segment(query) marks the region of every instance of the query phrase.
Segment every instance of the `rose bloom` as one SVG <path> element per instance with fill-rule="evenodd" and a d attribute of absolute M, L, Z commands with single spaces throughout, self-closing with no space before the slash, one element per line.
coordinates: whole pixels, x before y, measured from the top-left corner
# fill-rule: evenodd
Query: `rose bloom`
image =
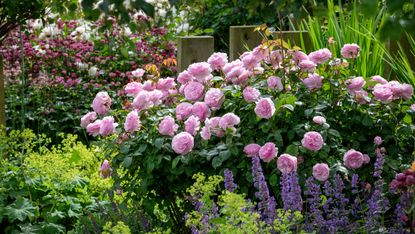
<path fill-rule="evenodd" d="M 374 87 L 373 92 L 374 98 L 380 101 L 385 102 L 391 101 L 393 97 L 393 91 L 390 85 L 388 84 L 376 84 Z"/>
<path fill-rule="evenodd" d="M 319 74 L 314 73 L 313 74 L 309 74 L 308 77 L 303 80 L 304 85 L 310 90 L 313 90 L 321 88 L 322 84 L 323 77 L 318 75 Z"/>
<path fill-rule="evenodd" d="M 139 68 L 135 70 L 130 73 L 136 78 L 139 78 L 143 76 L 145 72 L 146 71 L 140 68 Z"/>
<path fill-rule="evenodd" d="M 313 118 L 313 122 L 319 125 L 321 125 L 325 123 L 326 123 L 326 119 L 322 116 L 314 116 Z"/>
<path fill-rule="evenodd" d="M 158 130 L 161 135 L 172 136 L 173 136 L 178 129 L 178 125 L 175 123 L 174 119 L 170 116 L 165 116 L 158 126 Z"/>
<path fill-rule="evenodd" d="M 196 78 L 199 82 L 205 82 L 207 77 L 210 75 L 211 75 L 212 70 L 209 63 L 205 62 L 200 62 L 198 63 L 194 63 L 189 66 L 188 69 L 189 74 L 190 74 Z"/>
<path fill-rule="evenodd" d="M 370 162 L 370 158 L 369 155 L 365 154 L 363 154 L 363 162 L 364 164 L 368 164 Z"/>
<path fill-rule="evenodd" d="M 412 104 L 410 107 L 411 110 L 414 111 L 415 111 L 415 104 Z"/>
<path fill-rule="evenodd" d="M 142 89 L 143 91 L 142 85 L 141 83 L 135 82 L 131 82 L 126 85 L 124 91 L 125 89 L 125 94 L 128 96 L 133 96 L 135 97 Z"/>
<path fill-rule="evenodd" d="M 390 82 L 394 97 L 398 98 L 402 98 L 408 100 L 412 98 L 413 94 L 413 88 L 411 85 L 407 84 L 401 84 L 397 82 L 396 83 L 392 85 L 392 82 L 394 81 L 392 81 Z"/>
<path fill-rule="evenodd" d="M 196 78 L 192 75 L 186 70 L 183 71 L 178 75 L 177 80 L 179 83 L 184 84 L 185 84 L 195 79 Z"/>
<path fill-rule="evenodd" d="M 285 173 L 289 173 L 294 172 L 297 170 L 297 158 L 288 154 L 283 154 L 279 156 L 277 160 L 277 166 L 280 171 L 285 174 Z"/>
<path fill-rule="evenodd" d="M 247 154 L 249 156 L 247 157 L 252 157 L 257 155 L 261 147 L 260 145 L 253 143 L 246 145 L 243 150 L 243 152 Z"/>
<path fill-rule="evenodd" d="M 318 151 L 323 147 L 324 143 L 323 139 L 320 133 L 313 131 L 312 131 L 305 133 L 305 134 L 301 142 L 303 147 L 309 150 L 314 151 Z"/>
<path fill-rule="evenodd" d="M 313 168 L 312 174 L 314 177 L 316 179 L 323 182 L 326 181 L 329 177 L 330 171 L 329 166 L 325 163 L 318 163 L 314 165 Z"/>
<path fill-rule="evenodd" d="M 96 120 L 96 121 L 87 125 L 86 130 L 90 135 L 95 136 L 99 135 L 99 131 L 101 126 L 101 120 Z"/>
<path fill-rule="evenodd" d="M 283 90 L 283 86 L 281 80 L 281 78 L 274 76 L 270 76 L 267 80 L 267 84 L 268 88 L 276 89 L 280 91 Z"/>
<path fill-rule="evenodd" d="M 276 157 L 278 153 L 278 149 L 275 145 L 274 143 L 268 142 L 261 147 L 258 152 L 259 157 L 265 162 L 269 162 Z"/>
<path fill-rule="evenodd" d="M 109 161 L 105 159 L 101 165 L 100 170 L 100 176 L 103 178 L 108 178 L 111 174 L 112 169 L 111 168 Z"/>
<path fill-rule="evenodd" d="M 172 150 L 178 154 L 184 155 L 188 153 L 193 149 L 194 143 L 194 139 L 192 135 L 186 132 L 181 132 L 173 137 L 172 142 Z"/>
<path fill-rule="evenodd" d="M 201 83 L 193 81 L 191 81 L 185 86 L 184 91 L 184 95 L 187 100 L 192 101 L 196 101 L 200 99 L 203 96 L 204 92 L 204 87 Z"/>
<path fill-rule="evenodd" d="M 358 57 L 360 51 L 360 47 L 356 44 L 352 43 L 354 44 L 345 44 L 341 50 L 341 55 L 345 58 L 354 58 Z"/>
<path fill-rule="evenodd" d="M 211 133 L 208 127 L 206 126 L 204 126 L 201 130 L 200 134 L 202 139 L 205 140 L 209 140 L 211 137 Z"/>
<path fill-rule="evenodd" d="M 297 63 L 299 63 L 303 61 L 309 60 L 309 59 L 308 55 L 301 51 L 297 51 L 295 52 L 294 52 L 293 56 L 293 60 Z"/>
<path fill-rule="evenodd" d="M 258 90 L 252 87 L 248 86 L 243 91 L 243 97 L 245 101 L 250 102 L 254 102 L 258 99 L 261 94 Z"/>
<path fill-rule="evenodd" d="M 108 136 L 115 133 L 115 128 L 119 125 L 116 123 L 114 123 L 114 118 L 111 116 L 107 116 L 102 119 L 99 131 L 99 134 L 102 136 Z"/>
<path fill-rule="evenodd" d="M 271 99 L 269 98 L 263 98 L 258 101 L 254 110 L 257 116 L 261 118 L 268 119 L 272 117 L 274 115 L 275 111 L 275 105 Z"/>
<path fill-rule="evenodd" d="M 356 91 L 361 90 L 366 83 L 363 77 L 354 77 L 356 78 L 349 79 L 345 81 L 345 84 L 350 93 L 354 93 Z"/>
<path fill-rule="evenodd" d="M 370 99 L 367 92 L 364 90 L 357 90 L 359 91 L 354 91 L 353 96 L 354 94 L 354 98 L 356 101 L 357 102 L 361 104 L 367 103 L 371 100 Z"/>
<path fill-rule="evenodd" d="M 214 118 L 206 119 L 205 124 L 209 129 L 209 132 L 218 137 L 223 137 L 225 135 L 225 131 L 221 128 L 220 127 L 219 125 L 221 117 L 212 117 Z"/>
<path fill-rule="evenodd" d="M 150 102 L 150 96 L 148 91 L 143 90 L 138 93 L 134 99 L 132 105 L 135 109 L 139 110 L 143 110 L 148 108 L 149 107 L 151 103 Z"/>
<path fill-rule="evenodd" d="M 202 102 L 196 102 L 192 107 L 192 114 L 198 117 L 199 117 L 200 121 L 204 122 L 206 118 L 208 118 L 210 115 L 210 111 L 206 103 Z"/>
<path fill-rule="evenodd" d="M 110 109 L 111 103 L 111 99 L 107 92 L 106 91 L 102 91 L 98 93 L 97 94 L 92 103 L 92 107 L 95 112 L 101 115 L 103 115 L 107 113 Z"/>
<path fill-rule="evenodd" d="M 317 64 L 321 64 L 325 62 L 329 59 L 330 59 L 332 55 L 329 49 L 325 48 L 318 50 L 310 53 L 308 56 L 311 61 Z"/>
<path fill-rule="evenodd" d="M 124 128 L 126 132 L 128 132 L 132 133 L 139 130 L 141 126 L 141 122 L 137 111 L 136 110 L 132 110 L 126 117 L 126 120 L 124 124 Z"/>
<path fill-rule="evenodd" d="M 211 108 L 214 110 L 220 109 L 221 106 L 224 101 L 224 95 L 220 89 L 214 88 L 210 88 L 206 93 L 204 99 L 205 103 Z"/>
<path fill-rule="evenodd" d="M 314 72 L 315 69 L 317 65 L 313 62 L 309 60 L 304 60 L 298 63 L 300 64 L 298 65 L 300 68 L 300 69 L 306 72 Z"/>
<path fill-rule="evenodd" d="M 200 123 L 199 118 L 192 115 L 184 122 L 185 126 L 185 131 L 189 133 L 194 136 L 198 133 L 197 132 L 200 128 Z"/>
<path fill-rule="evenodd" d="M 96 112 L 90 112 L 88 113 L 81 118 L 81 124 L 80 124 L 82 128 L 86 128 L 89 124 L 97 118 L 97 116 Z"/>
<path fill-rule="evenodd" d="M 152 91 L 156 89 L 156 83 L 152 82 L 154 81 L 148 80 L 146 81 L 145 81 L 143 85 L 143 89 L 147 91 Z"/>
<path fill-rule="evenodd" d="M 388 83 L 388 81 L 382 77 L 378 75 L 374 75 L 376 76 L 372 76 L 371 79 L 372 82 L 378 82 L 376 83 L 384 84 Z"/>
<path fill-rule="evenodd" d="M 166 91 L 167 90 L 168 90 L 175 87 L 175 85 L 174 78 L 171 78 L 170 77 L 163 79 L 159 79 L 156 85 L 157 89 Z"/>
<path fill-rule="evenodd" d="M 207 61 L 212 69 L 217 71 L 221 70 L 224 66 L 224 65 L 228 63 L 228 57 L 226 53 L 217 52 L 219 53 L 214 53 L 209 57 Z"/>
<path fill-rule="evenodd" d="M 382 144 L 383 141 L 381 137 L 380 136 L 376 136 L 374 139 L 374 144 L 378 145 Z"/>
<path fill-rule="evenodd" d="M 362 153 L 353 149 L 351 149 L 345 153 L 343 158 L 344 164 L 347 168 L 354 169 L 360 168 L 363 165 L 364 161 L 364 157 Z"/>
<path fill-rule="evenodd" d="M 176 119 L 180 121 L 182 120 L 186 120 L 192 113 L 192 109 L 193 105 L 189 103 L 185 102 L 183 102 L 178 105 L 177 104 L 176 111 Z"/>
<path fill-rule="evenodd" d="M 233 113 L 228 113 L 226 114 L 220 118 L 219 123 L 219 127 L 220 127 L 224 130 L 228 129 L 226 128 L 231 128 L 240 123 L 240 118 L 236 115 Z"/>

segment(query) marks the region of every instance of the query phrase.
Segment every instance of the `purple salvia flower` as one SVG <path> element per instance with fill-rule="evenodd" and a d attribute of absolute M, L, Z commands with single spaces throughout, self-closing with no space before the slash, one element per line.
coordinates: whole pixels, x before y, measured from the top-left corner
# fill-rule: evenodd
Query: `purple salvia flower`
<path fill-rule="evenodd" d="M 376 161 L 374 165 L 374 177 L 379 178 L 381 177 L 381 174 L 383 170 L 383 166 L 385 161 L 384 155 L 385 156 L 383 152 L 382 154 L 382 149 L 378 148 L 375 151 L 377 156 Z"/>
<path fill-rule="evenodd" d="M 407 212 L 407 210 L 410 210 L 412 198 L 413 195 L 409 192 L 406 192 L 402 193 L 399 199 L 399 203 L 396 205 L 395 210 L 395 225 L 394 229 L 395 233 L 410 233 L 410 232 L 404 229 L 404 228 L 409 220 Z"/>
<path fill-rule="evenodd" d="M 310 214 L 311 214 L 309 218 L 311 220 L 308 220 L 305 227 L 307 232 L 312 232 L 313 230 L 317 230 L 325 226 L 325 220 L 320 209 L 322 203 L 321 198 L 321 190 L 319 185 L 314 183 L 314 177 L 309 177 L 306 181 L 306 188 L 305 194 L 307 198 L 306 202 L 309 209 Z"/>
<path fill-rule="evenodd" d="M 292 200 L 291 212 L 292 211 L 301 211 L 302 209 L 302 205 L 301 188 L 299 184 L 297 172 L 294 171 L 294 172 L 289 173 L 291 174 L 290 179 L 291 179 L 290 190 L 290 196 Z"/>
<path fill-rule="evenodd" d="M 252 156 L 252 173 L 253 177 L 254 185 L 258 190 L 255 194 L 260 201 L 258 203 L 258 210 L 261 215 L 262 219 L 266 221 L 267 224 L 272 224 L 275 219 L 276 213 L 275 206 L 276 208 L 275 198 L 271 198 L 269 194 L 269 190 L 263 174 L 262 168 L 260 162 L 259 156 Z"/>
<path fill-rule="evenodd" d="M 359 192 L 359 178 L 358 174 L 353 174 L 352 177 L 351 183 L 352 193 L 355 197 L 354 201 L 353 202 L 351 212 L 354 217 L 354 218 L 358 219 L 360 218 L 358 214 L 362 210 L 360 194 L 358 194 Z"/>
<path fill-rule="evenodd" d="M 283 173 L 280 179 L 281 189 L 281 193 L 282 199 L 284 206 L 284 210 L 289 210 L 291 206 L 290 187 L 290 174 L 288 173 Z"/>
<path fill-rule="evenodd" d="M 366 227 L 369 232 L 373 230 L 375 230 L 379 227 L 380 223 L 381 214 L 385 213 L 389 208 L 389 203 L 388 199 L 384 196 L 383 191 L 384 182 L 383 179 L 380 179 L 375 182 L 374 190 L 370 198 L 367 202 L 368 206 L 368 209 L 366 213 Z"/>
<path fill-rule="evenodd" d="M 344 230 L 348 224 L 349 220 L 348 221 L 349 210 L 347 210 L 348 202 L 349 204 L 349 199 L 345 197 L 344 193 L 343 192 L 344 186 L 345 188 L 343 181 L 340 176 L 337 173 L 334 178 L 335 181 L 334 186 L 334 193 L 336 208 L 337 212 L 335 212 L 336 216 L 337 216 L 335 221 L 338 228 L 343 228 L 340 230 Z"/>
<path fill-rule="evenodd" d="M 233 192 L 237 187 L 237 186 L 234 182 L 232 170 L 231 172 L 229 169 L 225 169 L 224 173 L 224 177 L 225 189 L 229 191 L 229 192 Z"/>
<path fill-rule="evenodd" d="M 352 193 L 355 194 L 359 193 L 358 192 L 358 186 L 359 178 L 358 174 L 353 174 L 352 177 L 351 185 L 352 189 Z"/>

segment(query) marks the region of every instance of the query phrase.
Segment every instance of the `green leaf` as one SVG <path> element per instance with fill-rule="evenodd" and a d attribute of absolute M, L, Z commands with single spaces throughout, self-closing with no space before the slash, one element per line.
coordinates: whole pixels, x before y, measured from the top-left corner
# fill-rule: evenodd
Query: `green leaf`
<path fill-rule="evenodd" d="M 212 165 L 215 169 L 220 166 L 222 165 L 223 161 L 221 157 L 219 156 L 215 156 L 217 157 L 214 157 L 212 161 Z"/>
<path fill-rule="evenodd" d="M 329 129 L 328 131 L 328 135 L 329 134 L 336 137 L 340 138 L 341 136 L 339 132 L 337 130 L 333 129 Z"/>
<path fill-rule="evenodd" d="M 128 49 L 125 47 L 123 47 L 123 49 L 122 47 L 120 51 L 124 58 L 128 59 L 129 55 L 128 57 Z"/>
<path fill-rule="evenodd" d="M 177 165 L 180 160 L 180 156 L 176 157 L 172 162 L 172 169 L 174 169 Z"/>
<path fill-rule="evenodd" d="M 123 144 L 122 146 L 121 144 L 120 151 L 122 154 L 128 154 L 130 150 L 130 145 L 128 144 Z"/>
<path fill-rule="evenodd" d="M 72 152 L 71 157 L 69 160 L 70 162 L 77 163 L 82 160 L 82 158 L 80 152 L 76 149 L 75 148 Z"/>
<path fill-rule="evenodd" d="M 123 163 L 125 168 L 129 168 L 131 165 L 132 161 L 132 157 L 125 157 Z"/>
<path fill-rule="evenodd" d="M 294 156 L 298 155 L 298 146 L 297 146 L 293 144 L 292 144 L 290 145 L 289 145 L 285 151 L 286 153 Z"/>
<path fill-rule="evenodd" d="M 272 187 L 276 187 L 277 186 L 278 178 L 276 175 L 277 174 L 274 174 L 270 177 L 269 182 Z"/>
<path fill-rule="evenodd" d="M 5 215 L 7 215 L 11 223 L 15 221 L 16 219 L 22 222 L 27 218 L 31 218 L 35 217 L 35 213 L 37 212 L 38 208 L 38 207 L 33 206 L 33 204 L 27 199 L 22 197 L 18 197 L 16 201 L 9 206 L 5 208 Z"/>
<path fill-rule="evenodd" d="M 408 114 L 407 113 L 403 119 L 404 122 L 408 124 L 411 124 L 412 122 L 412 117 Z"/>

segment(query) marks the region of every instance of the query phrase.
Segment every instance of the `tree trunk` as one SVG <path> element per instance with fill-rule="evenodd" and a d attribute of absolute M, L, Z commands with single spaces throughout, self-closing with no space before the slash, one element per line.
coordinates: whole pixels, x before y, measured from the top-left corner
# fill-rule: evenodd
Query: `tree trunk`
<path fill-rule="evenodd" d="M 4 82 L 3 63 L 3 57 L 0 53 L 0 125 L 6 126 L 6 120 L 5 103 L 5 91 Z"/>

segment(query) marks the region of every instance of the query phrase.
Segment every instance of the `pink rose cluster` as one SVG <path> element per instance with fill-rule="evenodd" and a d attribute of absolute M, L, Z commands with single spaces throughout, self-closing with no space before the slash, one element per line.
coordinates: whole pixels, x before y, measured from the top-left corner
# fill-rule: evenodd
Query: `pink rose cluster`
<path fill-rule="evenodd" d="M 273 160 L 277 156 L 278 152 L 278 149 L 273 142 L 268 142 L 261 146 L 257 144 L 253 143 L 246 145 L 243 150 L 247 155 L 249 157 L 255 157 L 257 156 L 265 162 L 269 162 Z"/>
<path fill-rule="evenodd" d="M 210 140 L 212 135 L 219 137 L 223 137 L 228 130 L 234 133 L 236 132 L 236 130 L 235 126 L 239 124 L 240 122 L 240 118 L 236 115 L 233 113 L 228 113 L 220 117 L 215 117 L 208 119 L 204 122 L 206 124 L 205 125 L 202 129 L 200 134 L 203 140 Z"/>
<path fill-rule="evenodd" d="M 412 98 L 414 92 L 413 89 L 412 85 L 408 84 L 402 84 L 397 81 L 389 81 L 391 82 L 384 83 L 380 83 L 376 84 L 373 88 L 373 95 L 376 100 L 386 103 L 387 102 L 398 99 L 403 99 L 408 100 Z"/>
<path fill-rule="evenodd" d="M 313 131 L 312 131 L 305 133 L 305 134 L 301 142 L 303 147 L 311 151 L 317 152 L 318 151 L 323 147 L 324 143 L 324 141 L 320 133 Z"/>
<path fill-rule="evenodd" d="M 352 169 L 357 169 L 361 167 L 361 166 L 370 162 L 370 158 L 367 154 L 363 154 L 360 152 L 353 149 L 350 149 L 344 154 L 343 159 L 344 164 L 347 168 Z"/>
<path fill-rule="evenodd" d="M 303 82 L 306 87 L 310 90 L 316 90 L 321 88 L 322 86 L 323 77 L 315 73 L 310 73 L 307 78 L 304 79 Z"/>

